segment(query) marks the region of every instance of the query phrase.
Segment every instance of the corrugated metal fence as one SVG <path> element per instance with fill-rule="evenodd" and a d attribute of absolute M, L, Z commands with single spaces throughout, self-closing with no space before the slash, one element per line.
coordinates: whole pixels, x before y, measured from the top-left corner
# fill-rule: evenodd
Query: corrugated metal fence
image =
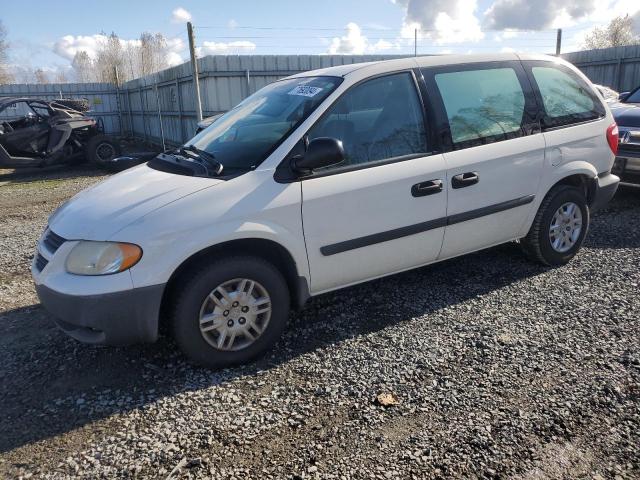
<path fill-rule="evenodd" d="M 49 99 L 64 97 L 83 97 L 89 99 L 92 109 L 90 114 L 102 119 L 107 133 L 131 135 L 160 145 L 164 136 L 166 145 L 181 144 L 192 136 L 196 126 L 195 108 L 190 64 L 186 63 L 127 83 L 118 88 L 110 84 L 90 83 L 86 84 L 10 85 L 0 85 L 0 96 L 16 96 L 43 97 Z M 309 70 L 337 65 L 396 58 L 397 56 L 377 55 L 351 56 L 347 55 L 244 55 L 240 56 L 208 56 L 198 60 L 199 65 L 203 114 L 207 116 L 226 111 L 260 88 L 282 77 Z M 593 82 L 609 86 L 620 91 L 629 90 L 640 84 L 640 45 L 563 54 L 565 59 L 577 65 Z"/>
<path fill-rule="evenodd" d="M 568 53 L 561 55 L 564 59 L 579 67 L 592 82 L 610 87 L 619 92 L 631 90 L 640 85 L 640 45 L 628 46 Z"/>

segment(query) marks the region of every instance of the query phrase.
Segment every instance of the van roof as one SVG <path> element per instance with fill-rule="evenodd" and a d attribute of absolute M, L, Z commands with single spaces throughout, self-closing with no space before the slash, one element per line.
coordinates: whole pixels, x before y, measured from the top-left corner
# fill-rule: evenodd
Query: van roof
<path fill-rule="evenodd" d="M 287 78 L 296 78 L 314 76 L 329 76 L 344 77 L 357 71 L 365 77 L 368 69 L 378 71 L 383 63 L 390 71 L 419 67 L 439 66 L 446 65 L 496 61 L 521 60 L 544 60 L 557 62 L 561 60 L 557 57 L 547 55 L 533 54 L 499 53 L 493 54 L 442 55 L 436 55 L 417 57 L 410 57 L 334 66 L 305 72 L 293 75 Z"/>

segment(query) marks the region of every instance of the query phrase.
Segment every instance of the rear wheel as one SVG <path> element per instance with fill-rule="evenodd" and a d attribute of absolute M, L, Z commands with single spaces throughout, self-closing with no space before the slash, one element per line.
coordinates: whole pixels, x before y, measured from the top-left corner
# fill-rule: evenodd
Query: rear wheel
<path fill-rule="evenodd" d="M 120 155 L 121 151 L 120 147 L 117 141 L 110 137 L 102 134 L 98 134 L 90 138 L 90 139 L 87 143 L 86 150 L 88 159 L 95 164 L 102 167 L 112 160 Z"/>
<path fill-rule="evenodd" d="M 588 229 L 590 216 L 586 198 L 581 190 L 575 187 L 566 185 L 560 185 L 553 188 L 544 199 L 537 213 L 532 226 L 527 236 L 521 242 L 522 247 L 529 257 L 545 265 L 552 266 L 564 265 L 576 255 L 582 245 Z"/>
<path fill-rule="evenodd" d="M 289 294 L 286 282 L 276 267 L 260 258 L 247 256 L 240 256 L 217 261 L 185 276 L 185 280 L 174 299 L 172 325 L 174 337 L 182 351 L 195 362 L 208 367 L 219 368 L 247 362 L 266 352 L 279 338 L 286 324 L 289 312 Z"/>

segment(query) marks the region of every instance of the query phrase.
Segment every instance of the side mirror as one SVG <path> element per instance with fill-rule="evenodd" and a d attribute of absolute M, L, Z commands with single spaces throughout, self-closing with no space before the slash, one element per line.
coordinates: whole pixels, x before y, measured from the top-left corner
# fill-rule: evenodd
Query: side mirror
<path fill-rule="evenodd" d="M 631 92 L 623 92 L 618 95 L 618 100 L 623 102 L 624 101 L 627 99 L 630 93 Z"/>
<path fill-rule="evenodd" d="M 292 161 L 292 167 L 296 172 L 303 173 L 308 173 L 315 169 L 338 164 L 344 161 L 345 158 L 344 149 L 341 141 L 334 138 L 324 137 L 319 137 L 312 140 L 308 145 L 306 151 L 303 156 L 295 157 Z"/>

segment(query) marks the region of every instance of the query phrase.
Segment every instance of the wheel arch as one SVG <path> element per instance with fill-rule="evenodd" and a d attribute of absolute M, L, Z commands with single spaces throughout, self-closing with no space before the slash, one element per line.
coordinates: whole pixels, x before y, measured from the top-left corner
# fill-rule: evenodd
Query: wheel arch
<path fill-rule="evenodd" d="M 567 185 L 576 187 L 581 189 L 587 199 L 587 203 L 590 207 L 595 198 L 595 192 L 598 176 L 594 167 L 590 163 L 579 161 L 581 162 L 572 162 L 559 166 L 553 173 L 553 177 L 545 180 L 539 188 L 537 197 L 535 203 L 535 208 L 532 208 L 527 218 L 519 235 L 520 238 L 526 236 L 532 225 L 538 210 L 549 193 L 554 188 L 559 185 Z"/>
<path fill-rule="evenodd" d="M 292 307 L 297 310 L 303 307 L 310 296 L 308 281 L 305 276 L 300 273 L 293 256 L 285 247 L 275 241 L 262 238 L 241 238 L 227 241 L 207 247 L 193 254 L 187 258 L 174 270 L 169 279 L 164 290 L 161 306 L 161 314 L 160 327 L 162 331 L 166 327 L 164 323 L 179 279 L 190 271 L 206 262 L 223 255 L 245 255 L 256 256 L 268 261 L 278 268 L 284 277 L 290 292 Z"/>
<path fill-rule="evenodd" d="M 587 199 L 587 202 L 590 206 L 595 196 L 595 190 L 597 183 L 598 173 L 595 167 L 591 163 L 584 161 L 571 161 L 556 167 L 553 172 L 553 176 L 546 184 L 546 188 L 542 189 L 540 201 L 544 199 L 552 189 L 558 185 L 567 185 L 579 188 L 584 194 Z"/>
<path fill-rule="evenodd" d="M 588 205 L 591 205 L 595 196 L 595 181 L 597 180 L 584 173 L 575 173 L 567 176 L 561 179 L 551 186 L 547 192 L 559 185 L 566 185 L 575 187 L 581 190 L 587 200 Z"/>

